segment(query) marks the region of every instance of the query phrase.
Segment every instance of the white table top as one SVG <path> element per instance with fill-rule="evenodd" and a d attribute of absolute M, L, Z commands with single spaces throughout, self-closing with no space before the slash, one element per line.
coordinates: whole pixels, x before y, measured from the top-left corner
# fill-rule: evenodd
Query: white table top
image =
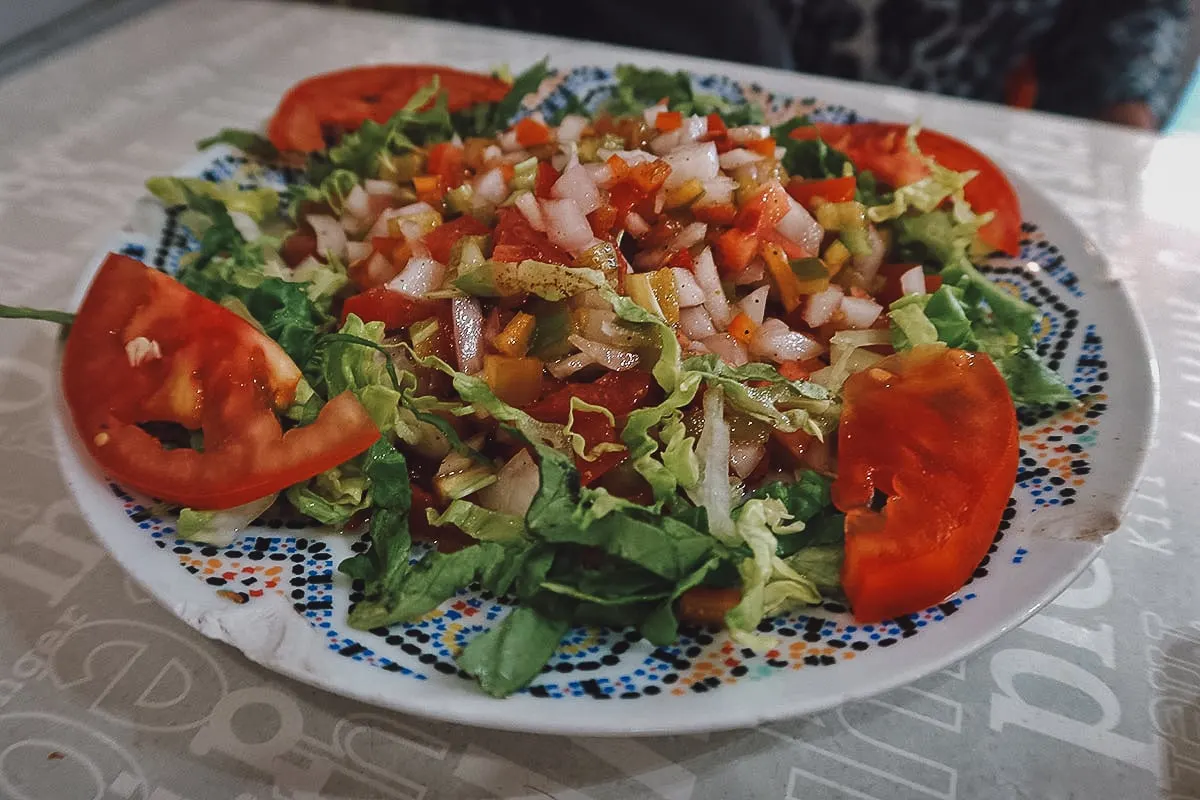
<path fill-rule="evenodd" d="M 0 82 L 0 299 L 8 303 L 63 307 L 87 259 L 126 218 L 146 176 L 170 170 L 191 155 L 196 140 L 222 126 L 258 126 L 290 84 L 306 75 L 365 61 L 415 61 L 484 69 L 505 61 L 518 69 L 547 54 L 555 67 L 627 61 L 733 74 L 791 94 L 823 97 L 879 115 L 913 118 L 965 138 L 1038 185 L 1073 216 L 1112 262 L 1114 276 L 1128 283 L 1148 324 L 1162 372 L 1162 412 L 1158 438 L 1127 521 L 1072 591 L 1021 628 L 956 667 L 884 696 L 813 717 L 734 733 L 628 741 L 552 738 L 483 731 L 386 714 L 279 678 L 192 632 L 144 596 L 90 537 L 65 489 L 51 450 L 46 400 L 55 387 L 52 332 L 40 326 L 5 326 L 0 348 L 0 604 L 0 797 L 69 800 L 76 798 L 486 798 L 871 798 L 1200 797 L 1200 560 L 1194 521 L 1200 514 L 1200 282 L 1200 138 L 1163 138 L 1102 125 L 875 87 L 608 47 L 324 8 L 191 0 L 159 8 Z M 175 723 L 149 727 L 138 710 L 171 704 Z"/>

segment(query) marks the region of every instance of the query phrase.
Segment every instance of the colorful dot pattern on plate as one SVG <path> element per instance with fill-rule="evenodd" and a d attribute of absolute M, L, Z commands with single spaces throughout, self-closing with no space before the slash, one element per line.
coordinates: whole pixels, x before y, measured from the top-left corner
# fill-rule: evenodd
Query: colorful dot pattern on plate
<path fill-rule="evenodd" d="M 949 601 L 907 617 L 874 625 L 856 625 L 844 606 L 830 601 L 817 609 L 764 622 L 759 630 L 777 643 L 764 653 L 740 647 L 717 629 L 684 628 L 672 647 L 654 648 L 633 631 L 581 627 L 571 631 L 540 677 L 525 692 L 534 697 L 621 699 L 709 692 L 731 683 L 851 661 L 868 650 L 891 648 L 949 617 L 989 587 L 989 566 L 1018 510 L 1072 504 L 1089 472 L 1089 451 L 1106 408 L 1108 378 L 1100 335 L 1071 302 L 1084 296 L 1060 252 L 1034 225 L 1026 224 L 1019 259 L 993 257 L 985 268 L 992 278 L 1039 308 L 1043 315 L 1036 327 L 1037 349 L 1053 369 L 1071 372 L 1073 389 L 1085 402 L 1077 409 L 1020 409 L 1021 455 L 1015 490 L 990 549 L 967 586 Z M 229 547 L 221 548 L 177 540 L 172 515 L 113 486 L 129 517 L 162 548 L 171 548 L 182 570 L 209 584 L 221 597 L 233 603 L 248 603 L 270 591 L 285 596 L 332 650 L 351 659 L 424 681 L 439 675 L 465 677 L 453 660 L 468 639 L 491 626 L 511 609 L 506 600 L 468 589 L 417 622 L 368 631 L 353 631 L 344 622 L 349 604 L 360 598 L 357 587 L 347 587 L 324 540 L 300 535 L 303 523 L 293 518 L 264 519 Z M 853 110 L 822 104 L 812 98 L 790 99 L 720 77 L 696 77 L 697 89 L 736 103 L 748 100 L 764 107 L 772 121 L 804 113 L 829 121 L 850 122 L 859 119 Z M 550 115 L 566 103 L 569 91 L 593 109 L 611 93 L 611 75 L 606 69 L 582 68 L 561 75 L 544 86 L 539 108 Z M 123 250 L 169 272 L 177 270 L 180 257 L 197 245 L 168 210 L 158 242 L 129 241 Z M 196 172 L 203 177 L 282 187 L 295 178 L 294 173 L 256 165 L 237 155 L 224 153 Z M 1035 546 L 1026 542 L 999 555 L 1014 566 L 1036 556 Z"/>

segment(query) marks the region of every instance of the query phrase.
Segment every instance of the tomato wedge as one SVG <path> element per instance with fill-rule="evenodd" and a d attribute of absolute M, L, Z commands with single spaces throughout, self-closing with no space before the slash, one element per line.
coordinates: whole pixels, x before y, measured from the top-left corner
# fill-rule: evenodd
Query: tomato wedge
<path fill-rule="evenodd" d="M 279 150 L 308 152 L 325 149 L 325 133 L 355 130 L 369 119 L 382 124 L 407 103 L 415 92 L 426 85 L 436 76 L 447 95 L 449 110 L 455 111 L 480 102 L 493 102 L 505 97 L 510 87 L 504 81 L 485 75 L 436 66 L 416 65 L 379 65 L 356 67 L 314 76 L 299 82 L 286 92 L 268 126 L 268 138 Z"/>
<path fill-rule="evenodd" d="M 312 424 L 283 432 L 275 412 L 291 404 L 302 373 L 277 344 L 234 313 L 189 290 L 171 278 L 128 257 L 110 254 L 99 270 L 77 314 L 66 343 L 62 363 L 63 390 L 75 427 L 91 455 L 113 480 L 166 501 L 203 509 L 230 508 L 269 495 L 339 464 L 366 450 L 379 436 L 378 430 L 358 400 L 350 392 L 331 399 Z M 189 430 L 202 429 L 204 450 L 168 449 L 138 424 L 157 421 L 178 423 Z"/>
<path fill-rule="evenodd" d="M 843 585 L 857 619 L 875 621 L 921 610 L 940 602 L 964 585 L 988 550 L 1013 487 L 1019 451 L 1016 416 L 1005 381 L 988 356 L 928 344 L 884 359 L 872 368 L 854 375 L 845 383 L 838 446 L 838 474 L 831 491 L 834 504 L 846 514 L 846 555 L 842 573 Z M 888 497 L 882 511 L 873 510 L 876 491 Z"/>
<path fill-rule="evenodd" d="M 1016 191 L 1001 169 L 984 154 L 962 141 L 932 130 L 921 130 L 916 140 L 921 151 L 946 168 L 957 171 L 977 170 L 979 174 L 965 186 L 965 195 L 972 208 L 979 213 L 994 211 L 996 217 L 980 230 L 980 238 L 989 246 L 1013 256 L 1019 255 L 1021 232 L 1021 209 Z M 869 170 L 891 186 L 905 185 L 926 176 L 927 168 L 907 148 L 905 137 L 909 126 L 898 123 L 862 123 L 843 125 L 818 123 L 795 129 L 790 136 L 798 139 L 822 137 L 829 146 L 846 153 L 859 170 Z"/>

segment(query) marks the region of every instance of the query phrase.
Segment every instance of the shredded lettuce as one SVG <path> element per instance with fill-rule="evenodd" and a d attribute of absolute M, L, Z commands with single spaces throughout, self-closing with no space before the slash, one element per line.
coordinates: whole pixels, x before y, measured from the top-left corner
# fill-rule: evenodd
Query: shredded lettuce
<path fill-rule="evenodd" d="M 222 547 L 230 545 L 239 533 L 255 521 L 275 502 L 277 494 L 272 494 L 233 508 L 222 510 L 198 510 L 186 507 L 181 509 L 176 529 L 177 536 L 182 539 Z"/>
<path fill-rule="evenodd" d="M 542 59 L 513 79 L 509 92 L 499 101 L 492 103 L 478 103 L 456 112 L 452 113 L 452 124 L 455 131 L 464 138 L 472 136 L 490 138 L 507 128 L 520 111 L 522 103 L 526 97 L 536 91 L 544 80 L 552 74 L 548 66 L 548 59 Z"/>
<path fill-rule="evenodd" d="M 921 152 L 916 141 L 921 127 L 913 124 L 906 133 L 906 143 L 908 150 L 919 158 L 929 171 L 927 176 L 907 185 L 895 188 L 889 203 L 868 208 L 867 215 L 870 221 L 877 223 L 898 218 L 911 210 L 921 213 L 928 213 L 938 209 L 948 198 L 952 203 L 952 215 L 957 222 L 981 226 L 992 220 L 993 212 L 976 216 L 965 200 L 964 187 L 979 174 L 976 170 L 957 172 L 946 168 Z"/>
<path fill-rule="evenodd" d="M 812 179 L 838 178 L 854 174 L 854 165 L 845 154 L 832 148 L 820 137 L 802 140 L 791 138 L 792 131 L 813 125 L 807 117 L 796 117 L 772 128 L 772 135 L 778 145 L 784 147 L 785 151 L 781 164 L 791 176 Z"/>
<path fill-rule="evenodd" d="M 199 195 L 219 202 L 227 211 L 244 213 L 256 222 L 261 223 L 276 213 L 279 207 L 279 194 L 269 187 L 241 188 L 237 182 L 231 181 L 216 182 L 198 178 L 155 176 L 146 181 L 146 189 L 167 207 L 189 205 L 189 195 Z"/>
<path fill-rule="evenodd" d="M 524 520 L 517 516 L 490 510 L 469 501 L 455 498 L 440 515 L 433 509 L 426 509 L 427 521 L 434 526 L 454 526 L 478 541 L 502 542 L 512 542 L 524 540 L 526 536 Z"/>
<path fill-rule="evenodd" d="M 264 161 L 273 161 L 279 158 L 279 151 L 267 138 L 256 132 L 238 129 L 224 128 L 215 135 L 198 141 L 196 145 L 198 150 L 204 150 L 218 144 L 224 144 L 244 152 L 248 155 Z"/>
<path fill-rule="evenodd" d="M 690 75 L 686 71 L 669 72 L 659 69 L 643 69 L 629 65 L 618 65 L 615 70 L 617 83 L 612 96 L 602 106 L 602 110 L 616 116 L 637 114 L 665 99 L 670 109 L 678 111 L 687 116 L 720 113 L 729 126 L 760 124 L 764 121 L 763 110 L 752 103 L 732 104 L 715 95 L 696 92 Z"/>

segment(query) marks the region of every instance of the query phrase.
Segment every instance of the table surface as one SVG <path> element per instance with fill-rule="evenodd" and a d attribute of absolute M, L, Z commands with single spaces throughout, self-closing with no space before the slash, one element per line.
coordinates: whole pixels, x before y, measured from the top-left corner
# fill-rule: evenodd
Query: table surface
<path fill-rule="evenodd" d="M 165 5 L 0 82 L 0 297 L 4 302 L 62 307 L 90 255 L 125 220 L 148 175 L 171 170 L 192 153 L 194 141 L 221 126 L 255 127 L 292 82 L 305 75 L 367 60 L 442 62 L 481 70 L 505 61 L 519 68 L 546 54 L 556 66 L 627 61 L 727 72 L 789 93 L 820 96 L 954 132 L 1033 181 L 1066 209 L 1109 258 L 1147 321 L 1162 374 L 1162 422 L 1126 522 L 1072 589 L 1026 625 L 953 668 L 886 695 L 807 718 L 731 733 L 623 741 L 497 733 L 388 714 L 280 678 L 186 628 L 144 595 L 90 536 L 64 486 L 51 447 L 48 414 L 54 339 L 47 325 L 6 325 L 0 344 L 0 664 L 0 797 L 33 799 L 508 798 L 703 800 L 710 798 L 1097 798 L 1200 797 L 1200 563 L 1192 519 L 1200 515 L 1196 464 L 1200 454 L 1200 230 L 1194 192 L 1200 184 L 1200 138 L 1158 137 L 1102 125 L 899 91 L 595 45 L 314 7 L 192 0 Z"/>

